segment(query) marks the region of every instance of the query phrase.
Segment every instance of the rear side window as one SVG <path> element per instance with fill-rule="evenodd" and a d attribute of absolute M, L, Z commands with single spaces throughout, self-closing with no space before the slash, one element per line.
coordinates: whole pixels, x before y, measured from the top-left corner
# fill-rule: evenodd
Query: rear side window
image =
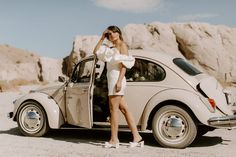
<path fill-rule="evenodd" d="M 190 64 L 182 58 L 176 58 L 174 59 L 173 60 L 174 64 L 175 64 L 181 69 L 188 74 L 192 76 L 198 75 L 199 74 L 203 72 L 200 71 L 192 65 Z"/>
<path fill-rule="evenodd" d="M 159 65 L 153 62 L 147 60 L 141 59 L 137 59 L 136 57 L 135 64 L 131 69 L 127 69 L 126 75 L 127 81 L 132 82 L 156 82 L 164 80 L 164 79 L 166 75 L 165 70 Z"/>

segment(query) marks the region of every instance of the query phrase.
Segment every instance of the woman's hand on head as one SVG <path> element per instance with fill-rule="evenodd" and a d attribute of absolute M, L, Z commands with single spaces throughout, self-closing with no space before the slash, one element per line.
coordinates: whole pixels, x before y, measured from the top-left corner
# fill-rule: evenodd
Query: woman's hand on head
<path fill-rule="evenodd" d="M 102 39 L 103 41 L 106 37 L 106 33 L 108 33 L 108 32 L 107 28 L 102 34 L 101 40 Z"/>

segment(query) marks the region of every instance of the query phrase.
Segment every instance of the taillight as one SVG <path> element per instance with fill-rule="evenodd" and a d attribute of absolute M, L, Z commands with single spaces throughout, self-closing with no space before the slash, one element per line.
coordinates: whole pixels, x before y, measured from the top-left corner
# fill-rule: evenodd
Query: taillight
<path fill-rule="evenodd" d="M 208 100 L 211 105 L 211 106 L 215 111 L 216 105 L 215 100 L 211 98 L 208 98 Z"/>

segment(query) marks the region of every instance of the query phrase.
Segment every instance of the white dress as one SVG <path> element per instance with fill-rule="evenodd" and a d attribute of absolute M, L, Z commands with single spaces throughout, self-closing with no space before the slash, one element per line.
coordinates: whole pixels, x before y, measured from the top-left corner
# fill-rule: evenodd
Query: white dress
<path fill-rule="evenodd" d="M 120 52 L 115 48 L 110 48 L 106 46 L 102 45 L 96 52 L 98 59 L 104 62 L 107 62 L 107 73 L 108 91 L 108 95 L 124 95 L 126 86 L 126 78 L 124 77 L 122 81 L 121 88 L 122 89 L 118 92 L 116 92 L 115 87 L 116 84 L 119 77 L 120 71 L 120 63 L 124 65 L 127 68 L 131 68 L 134 64 L 135 60 L 132 56 L 128 55 L 130 56 L 120 54 Z"/>

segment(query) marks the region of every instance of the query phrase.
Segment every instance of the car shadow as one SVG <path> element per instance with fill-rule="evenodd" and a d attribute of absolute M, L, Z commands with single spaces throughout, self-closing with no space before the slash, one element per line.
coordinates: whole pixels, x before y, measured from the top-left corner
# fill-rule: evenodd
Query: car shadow
<path fill-rule="evenodd" d="M 14 128 L 12 128 L 8 130 L 0 130 L 0 134 L 6 134 L 10 135 L 23 136 L 20 132 L 20 130 L 16 127 Z"/>
<path fill-rule="evenodd" d="M 201 137 L 197 137 L 189 147 L 206 147 L 213 146 L 219 144 L 223 144 L 223 142 L 227 140 L 224 140 L 220 137 L 218 136 L 199 136 Z"/>
<path fill-rule="evenodd" d="M 61 141 L 65 141 L 75 143 L 83 143 L 95 145 L 103 145 L 105 141 L 108 141 L 110 137 L 110 131 L 108 130 L 93 130 L 79 129 L 75 128 L 77 129 L 53 129 L 48 132 L 45 136 L 40 138 L 51 138 L 55 140 Z M 213 146 L 219 144 L 224 144 L 225 141 L 229 142 L 231 140 L 225 140 L 220 137 L 216 136 L 202 136 L 197 138 L 196 138 L 194 142 L 189 146 L 187 147 L 206 147 Z M 140 133 L 142 137 L 145 142 L 145 145 L 157 147 L 162 147 L 161 145 L 157 143 L 152 133 Z M 132 136 L 131 132 L 123 131 L 119 131 L 119 139 L 121 143 L 121 145 L 128 145 L 129 142 L 132 141 Z M 0 131 L 0 134 L 6 134 L 18 136 L 25 136 L 20 133 L 20 130 L 16 127 L 8 130 L 6 130 Z"/>
<path fill-rule="evenodd" d="M 78 143 L 88 143 L 96 145 L 102 145 L 104 142 L 109 140 L 110 136 L 110 132 L 109 130 L 103 131 L 105 130 L 99 130 L 69 129 L 61 129 L 59 130 L 52 130 L 45 136 L 51 138 L 52 138 L 56 140 L 60 140 L 69 142 Z M 224 144 L 223 142 L 228 140 L 223 140 L 221 137 L 217 136 L 200 136 L 202 137 L 197 137 L 193 143 L 189 146 L 187 147 L 207 147 L 216 145 L 220 144 Z M 152 133 L 140 133 L 145 143 L 145 145 L 156 147 L 163 147 L 159 144 L 158 144 L 154 137 Z M 125 131 L 119 131 L 119 141 L 125 145 L 132 141 L 132 136 L 131 132 Z"/>
<path fill-rule="evenodd" d="M 45 137 L 52 138 L 56 140 L 58 140 L 76 143 L 87 143 L 95 145 L 102 145 L 105 143 L 103 142 L 109 141 L 110 135 L 110 131 L 108 130 L 93 130 L 75 129 L 62 129 L 58 130 L 50 130 Z M 123 131 L 119 131 L 119 133 L 118 134 L 121 145 L 128 145 L 129 142 L 132 141 L 132 136 L 131 132 Z M 150 133 L 140 133 L 142 137 L 145 142 L 145 145 L 153 146 L 157 146 L 161 147 L 155 140 L 152 134 Z"/>

